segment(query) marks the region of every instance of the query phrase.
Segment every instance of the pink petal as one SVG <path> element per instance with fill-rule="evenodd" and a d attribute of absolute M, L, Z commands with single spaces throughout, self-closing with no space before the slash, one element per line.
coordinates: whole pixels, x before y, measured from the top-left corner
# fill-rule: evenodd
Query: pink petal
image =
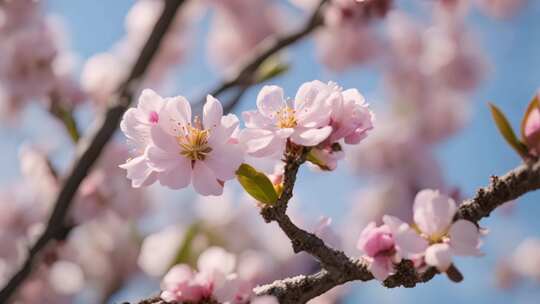
<path fill-rule="evenodd" d="M 144 155 L 142 155 L 129 160 L 124 164 L 120 165 L 119 167 L 127 171 L 127 178 L 131 180 L 132 184 L 132 187 L 137 188 L 144 186 L 148 186 L 156 181 L 156 175 L 151 173 L 154 171 L 150 168 Z"/>
<path fill-rule="evenodd" d="M 305 83 L 299 88 L 294 103 L 298 125 L 309 128 L 317 128 L 328 124 L 331 113 L 331 105 L 328 98 L 332 92 L 332 88 L 329 86 L 319 81 L 314 81 Z"/>
<path fill-rule="evenodd" d="M 286 141 L 277 137 L 274 132 L 266 130 L 260 129 L 243 129 L 240 137 L 240 141 L 245 143 L 247 149 L 246 152 L 251 155 L 257 157 L 262 157 L 269 156 L 275 154 L 284 150 Z"/>
<path fill-rule="evenodd" d="M 429 245 L 427 241 L 423 238 L 414 230 L 406 223 L 395 217 L 386 215 L 383 218 L 383 222 L 389 227 L 392 232 L 397 249 L 401 257 L 408 259 L 414 259 L 424 254 L 425 251 Z"/>
<path fill-rule="evenodd" d="M 415 223 L 417 224 L 420 230 L 430 236 L 440 236 L 445 234 L 449 228 L 456 211 L 456 205 L 453 199 L 434 190 L 427 189 L 421 191 L 416 195 L 413 208 L 414 218 Z"/>
<path fill-rule="evenodd" d="M 144 113 L 148 114 L 152 112 L 157 112 L 158 114 L 164 104 L 164 99 L 154 91 L 150 89 L 144 89 L 141 93 L 138 103 L 137 108 L 141 109 Z"/>
<path fill-rule="evenodd" d="M 166 302 L 169 303 L 174 303 L 179 300 L 180 300 L 174 292 L 169 291 L 165 290 L 160 294 L 160 298 Z"/>
<path fill-rule="evenodd" d="M 373 259 L 368 268 L 368 269 L 373 275 L 376 279 L 380 281 L 384 281 L 388 276 L 392 274 L 393 270 L 393 265 L 391 259 L 388 257 L 378 257 Z"/>
<path fill-rule="evenodd" d="M 175 136 L 168 133 L 160 127 L 151 128 L 150 133 L 151 142 L 157 147 L 172 154 L 177 154 L 180 152 L 180 148 L 178 145 L 177 140 Z"/>
<path fill-rule="evenodd" d="M 149 134 L 150 130 L 148 125 L 143 124 L 138 120 L 137 115 L 138 110 L 134 108 L 129 108 L 124 114 L 121 122 L 120 123 L 120 128 L 121 130 L 131 143 L 135 144 L 136 148 L 140 150 L 145 148 L 149 141 Z"/>
<path fill-rule="evenodd" d="M 290 137 L 294 132 L 294 129 L 292 128 L 282 128 L 284 129 L 279 129 L 276 131 L 276 135 L 281 138 L 285 139 Z"/>
<path fill-rule="evenodd" d="M 242 146 L 238 144 L 224 144 L 218 147 L 213 147 L 213 151 L 207 156 L 204 162 L 214 173 L 217 178 L 223 181 L 229 180 L 235 177 L 235 173 L 239 166 L 242 164 L 244 157 Z"/>
<path fill-rule="evenodd" d="M 480 240 L 480 234 L 478 228 L 472 222 L 464 220 L 457 220 L 451 227 L 449 231 L 450 241 L 450 245 L 455 255 L 470 256 L 476 256 L 481 254 L 479 250 Z"/>
<path fill-rule="evenodd" d="M 248 128 L 269 128 L 274 125 L 274 121 L 271 119 L 262 115 L 262 114 L 257 111 L 245 111 L 241 114 L 244 120 L 245 126 Z"/>
<path fill-rule="evenodd" d="M 158 173 L 158 179 L 161 185 L 165 186 L 171 189 L 181 189 L 186 187 L 190 184 L 192 171 L 191 166 L 191 161 L 183 157 L 179 157 L 179 159 L 176 166 L 164 172 Z"/>
<path fill-rule="evenodd" d="M 259 93 L 257 97 L 257 106 L 260 113 L 265 116 L 271 118 L 275 118 L 275 112 L 279 111 L 285 104 L 284 95 L 283 89 L 277 86 L 264 86 Z"/>
<path fill-rule="evenodd" d="M 182 283 L 186 283 L 193 279 L 194 274 L 190 267 L 184 264 L 180 264 L 175 266 L 170 269 L 164 277 L 162 281 L 162 289 L 171 289 Z"/>
<path fill-rule="evenodd" d="M 294 143 L 305 146 L 314 146 L 320 143 L 326 139 L 330 134 L 332 132 L 332 128 L 329 126 L 318 129 L 298 129 L 291 135 L 291 139 Z"/>
<path fill-rule="evenodd" d="M 160 113 L 160 118 L 159 125 L 169 134 L 177 136 L 183 133 L 183 128 L 191 123 L 191 107 L 187 99 L 181 96 L 166 99 L 166 103 L 163 109 Z"/>
<path fill-rule="evenodd" d="M 168 152 L 163 150 L 156 146 L 152 145 L 146 149 L 146 157 L 148 165 L 151 169 L 158 172 L 162 172 L 170 170 L 175 167 L 180 163 L 187 159 L 178 154 Z"/>
<path fill-rule="evenodd" d="M 219 247 L 214 246 L 207 249 L 200 255 L 197 262 L 197 266 L 200 272 L 209 274 L 213 275 L 218 274 L 225 276 L 233 272 L 236 265 L 236 257 L 232 254 Z"/>
<path fill-rule="evenodd" d="M 207 95 L 206 103 L 203 108 L 203 123 L 204 129 L 212 129 L 216 128 L 221 125 L 221 119 L 223 115 L 223 109 L 219 101 L 211 95 Z"/>
<path fill-rule="evenodd" d="M 239 121 L 236 115 L 232 114 L 227 115 L 222 117 L 221 122 L 218 126 L 211 131 L 210 135 L 208 140 L 211 146 L 220 145 L 228 142 L 235 131 L 238 129 Z"/>
<path fill-rule="evenodd" d="M 439 243 L 431 246 L 427 248 L 425 255 L 425 261 L 428 265 L 436 267 L 439 271 L 444 272 L 449 268 L 452 263 L 452 254 L 449 244 Z"/>
<path fill-rule="evenodd" d="M 218 195 L 222 194 L 223 190 L 223 186 L 218 182 L 216 174 L 202 161 L 196 161 L 193 170 L 193 185 L 196 191 L 200 194 L 205 196 L 210 195 Z"/>

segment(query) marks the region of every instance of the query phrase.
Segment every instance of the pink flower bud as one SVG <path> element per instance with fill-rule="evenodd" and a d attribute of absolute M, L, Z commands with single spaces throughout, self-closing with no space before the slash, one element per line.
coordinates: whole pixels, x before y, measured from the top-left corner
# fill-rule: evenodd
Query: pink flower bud
<path fill-rule="evenodd" d="M 538 107 L 534 107 L 527 115 L 524 122 L 523 129 L 523 134 L 525 142 L 531 154 L 538 155 L 540 150 L 540 110 Z"/>

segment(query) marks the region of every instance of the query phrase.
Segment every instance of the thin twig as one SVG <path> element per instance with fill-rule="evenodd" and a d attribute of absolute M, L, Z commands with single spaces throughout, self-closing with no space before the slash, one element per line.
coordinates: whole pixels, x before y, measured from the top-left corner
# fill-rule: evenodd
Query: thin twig
<path fill-rule="evenodd" d="M 129 76 L 119 89 L 119 94 L 116 101 L 112 103 L 99 125 L 99 128 L 88 144 L 82 142 L 78 148 L 85 149 L 72 168 L 70 173 L 54 204 L 54 208 L 44 231 L 35 243 L 29 250 L 28 255 L 23 265 L 0 292 L 0 303 L 6 303 L 28 276 L 38 255 L 47 244 L 59 237 L 63 230 L 65 219 L 72 201 L 81 183 L 118 127 L 119 122 L 124 112 L 128 108 L 142 78 L 159 47 L 162 39 L 173 21 L 177 11 L 186 0 L 166 0 L 163 12 L 142 50 Z"/>
<path fill-rule="evenodd" d="M 270 57 L 287 47 L 293 44 L 312 33 L 316 29 L 323 24 L 322 15 L 322 8 L 328 0 L 321 0 L 319 4 L 310 17 L 305 25 L 296 31 L 285 35 L 276 35 L 276 36 L 264 41 L 255 49 L 250 58 L 233 78 L 222 81 L 218 86 L 211 90 L 209 94 L 215 97 L 217 97 L 229 89 L 239 86 L 249 87 L 253 82 L 253 78 L 260 66 Z M 197 103 L 203 105 L 206 97 L 206 95 Z M 229 107 L 235 107 L 232 103 Z"/>

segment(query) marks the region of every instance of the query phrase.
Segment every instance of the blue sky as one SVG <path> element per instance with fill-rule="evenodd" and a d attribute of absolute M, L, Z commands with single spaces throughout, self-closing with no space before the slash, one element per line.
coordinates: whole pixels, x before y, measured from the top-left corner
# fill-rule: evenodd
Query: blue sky
<path fill-rule="evenodd" d="M 486 104 L 489 100 L 500 106 L 515 126 L 519 124 L 520 117 L 532 95 L 540 86 L 540 18 L 540 1 L 530 1 L 529 6 L 513 19 L 504 21 L 490 19 L 475 13 L 470 17 L 470 23 L 478 38 L 479 43 L 486 52 L 491 66 L 486 80 L 473 96 L 474 105 L 472 119 L 463 132 L 437 147 L 437 156 L 445 170 L 445 177 L 449 183 L 461 187 L 466 197 L 472 195 L 476 188 L 486 184 L 490 175 L 503 173 L 517 165 L 519 160 L 498 135 L 492 123 Z M 440 303 L 472 302 L 481 303 L 537 303 L 540 293 L 539 285 L 526 284 L 511 292 L 502 292 L 493 287 L 494 262 L 528 236 L 540 236 L 540 222 L 536 220 L 540 214 L 539 193 L 532 193 L 520 199 L 512 217 L 495 215 L 481 223 L 491 231 L 485 242 L 486 257 L 461 259 L 457 262 L 465 277 L 463 284 L 453 284 L 442 275 L 430 282 L 415 289 L 386 290 L 375 283 L 354 283 L 351 287 L 353 295 L 346 303 L 429 303 L 436 301 Z M 103 0 L 91 1 L 49 0 L 47 5 L 50 12 L 61 15 L 69 29 L 73 47 L 82 60 L 97 52 L 106 51 L 123 33 L 123 18 L 134 1 L 122 0 L 107 1 Z M 335 80 L 345 87 L 357 87 L 368 97 L 376 98 L 381 96 L 379 77 L 371 68 L 360 67 L 339 75 L 328 72 L 315 63 L 312 41 L 304 41 L 288 51 L 288 58 L 294 64 L 289 74 L 276 80 L 276 84 L 283 86 L 289 95 L 293 95 L 299 84 L 312 79 Z M 353 191 L 361 186 L 357 179 L 353 179 L 343 165 L 335 174 L 313 174 L 304 169 L 298 192 L 301 201 L 308 202 L 305 207 L 307 213 L 312 215 L 329 214 L 338 220 L 348 207 L 345 203 Z M 175 93 L 195 97 L 199 96 L 219 78 L 205 60 L 203 35 L 206 28 L 206 21 L 196 34 L 195 48 L 177 74 L 175 80 Z M 19 173 L 16 164 L 17 148 L 21 142 L 40 138 L 40 113 L 30 110 L 23 117 L 24 128 L 17 129 L 4 125 L 0 131 L 2 152 L 0 164 L 4 169 L 0 176 L 1 183 L 8 183 Z M 257 89 L 251 89 L 245 97 L 243 108 L 252 106 Z M 327 187 L 333 191 L 310 191 Z"/>

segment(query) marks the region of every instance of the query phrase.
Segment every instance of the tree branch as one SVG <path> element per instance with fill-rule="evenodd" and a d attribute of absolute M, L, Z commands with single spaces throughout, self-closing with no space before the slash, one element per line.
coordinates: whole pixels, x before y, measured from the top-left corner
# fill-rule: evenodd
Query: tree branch
<path fill-rule="evenodd" d="M 458 210 L 455 220 L 460 219 L 465 219 L 473 222 L 477 222 L 485 217 L 489 217 L 490 213 L 502 204 L 515 199 L 528 192 L 540 189 L 540 160 L 530 164 L 523 164 L 507 173 L 503 177 L 492 176 L 489 185 L 478 190 L 475 196 L 471 199 L 465 200 Z"/>
<path fill-rule="evenodd" d="M 303 27 L 296 31 L 283 36 L 277 35 L 266 40 L 256 47 L 254 51 L 235 77 L 224 81 L 212 90 L 211 89 L 209 94 L 215 97 L 230 89 L 238 86 L 245 91 L 253 82 L 253 78 L 257 70 L 268 58 L 285 48 L 295 43 L 311 33 L 316 29 L 323 24 L 322 15 L 322 9 L 324 5 L 329 0 L 321 0 L 319 4 Z M 204 104 L 205 96 L 197 103 L 201 105 Z M 233 109 L 234 103 L 226 105 Z M 240 99 L 238 98 L 232 100 L 236 102 Z"/>
<path fill-rule="evenodd" d="M 29 250 L 28 255 L 23 265 L 0 292 L 0 303 L 6 303 L 31 272 L 34 263 L 39 254 L 46 245 L 61 236 L 70 205 L 81 183 L 118 127 L 119 122 L 124 112 L 128 108 L 142 78 L 159 47 L 162 40 L 173 21 L 177 11 L 186 0 L 165 0 L 164 10 L 142 50 L 127 79 L 120 87 L 116 102 L 111 104 L 100 124 L 98 130 L 88 143 L 83 142 L 77 147 L 84 150 L 73 167 L 63 187 L 57 197 L 51 216 L 43 233 Z"/>
<path fill-rule="evenodd" d="M 290 239 L 295 252 L 304 251 L 312 255 L 320 261 L 323 268 L 320 272 L 313 275 L 295 277 L 277 281 L 254 289 L 256 295 L 272 295 L 277 297 L 280 303 L 304 303 L 338 285 L 355 280 L 365 281 L 372 280 L 373 277 L 367 268 L 366 263 L 360 259 L 353 260 L 347 257 L 342 253 L 328 246 L 318 237 L 297 227 L 285 213 L 286 209 L 279 206 L 262 209 L 261 213 L 266 221 L 276 221 Z M 494 210 L 506 202 L 515 199 L 528 192 L 540 189 L 540 160 L 530 165 L 524 164 L 512 170 L 501 177 L 493 176 L 489 185 L 479 190 L 474 198 L 465 201 L 459 208 L 455 220 L 464 219 L 476 222 L 487 216 Z M 438 272 L 435 268 L 428 268 L 424 273 L 418 273 L 410 260 L 403 260 L 396 268 L 396 273 L 385 280 L 382 284 L 388 288 L 399 287 L 414 287 L 418 283 L 426 282 L 432 279 Z M 286 168 L 285 177 L 296 173 L 298 169 L 294 160 L 288 160 Z M 288 189 L 287 193 L 291 193 L 294 186 L 294 180 L 285 178 L 284 189 Z M 454 276 L 458 281 L 459 271 Z"/>

